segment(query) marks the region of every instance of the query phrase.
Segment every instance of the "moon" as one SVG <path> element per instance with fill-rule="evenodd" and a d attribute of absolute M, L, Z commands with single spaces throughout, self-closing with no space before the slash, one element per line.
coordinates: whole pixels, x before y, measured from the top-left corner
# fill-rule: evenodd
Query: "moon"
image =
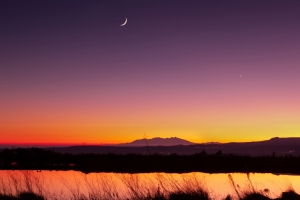
<path fill-rule="evenodd" d="M 119 26 L 125 26 L 127 23 L 127 18 L 125 18 L 125 22 Z"/>

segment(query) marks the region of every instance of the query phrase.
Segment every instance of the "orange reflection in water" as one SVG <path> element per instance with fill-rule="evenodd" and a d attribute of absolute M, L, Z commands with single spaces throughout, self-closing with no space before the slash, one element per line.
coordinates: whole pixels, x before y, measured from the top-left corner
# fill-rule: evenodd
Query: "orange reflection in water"
<path fill-rule="evenodd" d="M 261 192 L 272 198 L 276 198 L 283 192 L 293 188 L 298 194 L 300 191 L 300 176 L 286 175 L 262 174 L 256 173 L 247 175 L 242 173 L 224 174 L 209 174 L 197 172 L 181 174 L 171 173 L 147 173 L 133 174 L 111 173 L 92 173 L 86 174 L 74 171 L 18 171 L 4 170 L 0 172 L 0 193 L 15 194 L 21 191 L 26 191 L 31 190 L 37 193 L 45 196 L 49 199 L 70 199 L 70 197 L 86 197 L 90 198 L 94 196 L 101 197 L 104 199 L 123 199 L 140 196 L 146 196 L 149 194 L 153 194 L 159 190 L 163 194 L 167 195 L 174 191 L 188 191 L 197 190 L 200 188 L 208 192 L 209 196 L 213 199 L 223 199 L 228 195 L 238 200 L 238 195 L 242 196 L 244 192 L 249 192 L 254 191 Z"/>

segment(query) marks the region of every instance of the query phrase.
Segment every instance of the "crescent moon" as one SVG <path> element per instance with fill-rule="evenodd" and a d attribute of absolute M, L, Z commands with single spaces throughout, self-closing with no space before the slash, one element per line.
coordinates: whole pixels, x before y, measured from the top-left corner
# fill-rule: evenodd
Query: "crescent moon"
<path fill-rule="evenodd" d="M 119 26 L 123 26 L 127 24 L 127 18 L 125 18 L 125 22 Z"/>

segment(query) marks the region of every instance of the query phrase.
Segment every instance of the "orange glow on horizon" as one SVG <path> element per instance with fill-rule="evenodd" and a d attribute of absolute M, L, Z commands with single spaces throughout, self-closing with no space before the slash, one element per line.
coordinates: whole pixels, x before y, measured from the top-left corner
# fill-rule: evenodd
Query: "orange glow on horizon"
<path fill-rule="evenodd" d="M 175 137 L 181 138 L 195 143 L 216 142 L 224 143 L 229 142 L 243 142 L 267 140 L 273 137 L 299 137 L 300 125 L 296 124 L 292 125 L 282 125 L 272 124 L 267 126 L 262 124 L 251 125 L 251 124 L 234 125 L 226 124 L 217 124 L 213 125 L 186 126 L 184 125 L 164 126 L 160 125 L 152 126 L 126 126 L 122 125 L 114 127 L 109 126 L 89 125 L 26 125 L 12 128 L 11 126 L 1 127 L 1 132 L 0 139 L 2 144 L 55 144 L 60 145 L 69 144 L 80 145 L 85 144 L 92 145 L 115 144 L 131 142 L 135 140 L 144 138 L 144 132 L 148 139 L 156 137 L 160 137 L 164 138 Z M 286 134 L 288 131 L 289 135 Z"/>
<path fill-rule="evenodd" d="M 298 137 L 300 132 L 300 123 L 298 115 L 299 104 L 294 103 L 283 107 L 285 96 L 273 102 L 271 97 L 265 96 L 246 96 L 235 99 L 223 94 L 221 99 L 215 98 L 210 94 L 203 99 L 197 97 L 191 99 L 185 96 L 173 97 L 166 99 L 154 99 L 150 101 L 143 99 L 139 102 L 128 102 L 118 105 L 107 104 L 110 107 L 104 107 L 96 102 L 86 105 L 64 102 L 59 103 L 39 102 L 16 102 L 14 109 L 5 106 L 0 117 L 0 143 L 21 144 L 88 144 L 112 144 L 125 143 L 143 138 L 145 133 L 148 138 L 159 137 L 165 138 L 170 137 L 176 137 L 188 140 L 195 143 L 216 142 L 224 143 L 229 142 L 242 142 L 267 140 L 273 137 Z"/>

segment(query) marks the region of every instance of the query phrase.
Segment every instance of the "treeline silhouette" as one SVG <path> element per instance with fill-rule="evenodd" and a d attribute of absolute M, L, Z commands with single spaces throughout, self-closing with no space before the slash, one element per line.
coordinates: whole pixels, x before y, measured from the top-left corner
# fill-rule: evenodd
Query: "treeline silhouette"
<path fill-rule="evenodd" d="M 153 154 L 149 155 L 131 154 L 121 155 L 109 153 L 110 154 L 77 154 L 59 153 L 52 150 L 48 150 L 37 148 L 13 148 L 0 150 L 0 169 L 52 170 L 75 170 L 87 173 L 92 172 L 127 172 L 131 173 L 150 172 L 175 172 L 179 173 L 190 172 L 225 173 L 239 172 L 244 173 L 254 172 L 265 173 L 287 173 L 300 174 L 300 156 L 275 156 L 277 155 L 251 157 L 249 156 L 239 156 L 231 154 L 223 154 L 220 150 L 213 154 L 208 154 L 204 151 L 191 155 L 179 155 L 175 154 L 167 155 Z"/>

